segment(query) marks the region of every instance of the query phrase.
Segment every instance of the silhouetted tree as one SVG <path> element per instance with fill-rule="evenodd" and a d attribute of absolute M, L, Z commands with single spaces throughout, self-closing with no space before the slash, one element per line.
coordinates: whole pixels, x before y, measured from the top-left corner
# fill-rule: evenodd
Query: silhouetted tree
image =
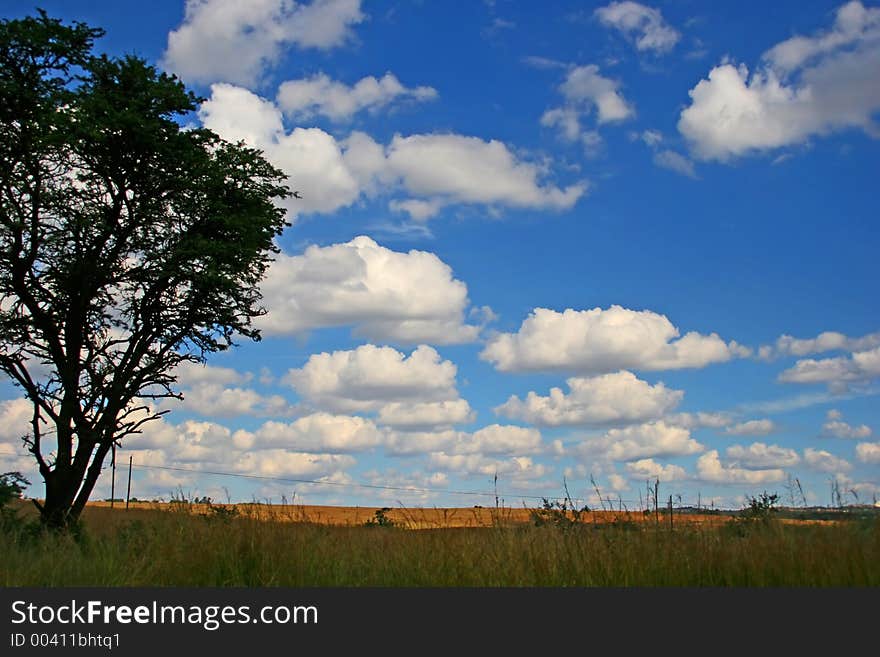
<path fill-rule="evenodd" d="M 258 151 L 224 141 L 207 129 L 181 127 L 201 101 L 174 77 L 159 72 L 138 57 L 115 58 L 93 54 L 94 40 L 104 33 L 83 23 L 64 24 L 40 11 L 37 16 L 0 23 L 0 366 L 34 406 L 29 435 L 23 436 L 45 482 L 45 500 L 38 506 L 45 524 L 61 528 L 76 522 L 93 489 L 112 445 L 160 415 L 150 401 L 175 396 L 175 368 L 183 362 L 203 362 L 208 354 L 232 346 L 236 336 L 260 339 L 251 319 L 263 313 L 258 287 L 275 249 L 273 241 L 287 223 L 275 201 L 289 195 L 282 172 L 271 166 Z"/>

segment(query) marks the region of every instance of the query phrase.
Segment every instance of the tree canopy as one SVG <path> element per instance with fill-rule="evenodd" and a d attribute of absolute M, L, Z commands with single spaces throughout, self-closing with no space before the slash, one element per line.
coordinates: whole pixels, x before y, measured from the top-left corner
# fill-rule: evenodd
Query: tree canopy
<path fill-rule="evenodd" d="M 83 23 L 65 24 L 40 12 L 37 16 L 0 22 L 0 370 L 22 389 L 34 410 L 29 433 L 23 437 L 46 484 L 45 501 L 39 504 L 44 522 L 57 527 L 77 521 L 113 445 L 160 415 L 151 400 L 175 395 L 175 368 L 185 361 L 203 362 L 209 354 L 233 346 L 237 337 L 260 339 L 251 320 L 263 313 L 258 286 L 276 250 L 274 239 L 287 224 L 277 201 L 289 195 L 283 173 L 269 164 L 257 150 L 224 141 L 211 131 L 185 124 L 201 101 L 178 80 L 134 56 L 116 58 L 94 53 L 94 41 L 104 33 Z"/>

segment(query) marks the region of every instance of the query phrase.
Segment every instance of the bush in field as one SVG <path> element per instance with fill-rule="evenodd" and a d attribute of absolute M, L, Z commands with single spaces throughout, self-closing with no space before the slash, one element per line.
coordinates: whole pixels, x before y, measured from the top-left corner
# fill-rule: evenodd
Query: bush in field
<path fill-rule="evenodd" d="M 19 526 L 22 522 L 18 515 L 18 509 L 9 506 L 13 500 L 21 499 L 24 491 L 30 483 L 20 472 L 14 471 L 0 474 L 0 527 L 6 529 Z"/>
<path fill-rule="evenodd" d="M 757 497 L 749 497 L 749 506 L 743 511 L 743 517 L 753 520 L 764 521 L 768 521 L 772 519 L 779 510 L 776 506 L 779 499 L 778 494 L 769 494 L 765 491 Z"/>
<path fill-rule="evenodd" d="M 394 522 L 387 514 L 391 511 L 391 507 L 384 507 L 384 508 L 376 510 L 373 518 L 366 521 L 365 526 L 368 527 L 385 527 L 387 528 L 396 526 Z"/>
<path fill-rule="evenodd" d="M 583 520 L 582 516 L 590 511 L 589 506 L 577 507 L 569 497 L 561 501 L 543 498 L 541 507 L 532 511 L 531 516 L 532 523 L 536 526 L 553 526 L 559 528 L 566 529 L 580 524 Z"/>

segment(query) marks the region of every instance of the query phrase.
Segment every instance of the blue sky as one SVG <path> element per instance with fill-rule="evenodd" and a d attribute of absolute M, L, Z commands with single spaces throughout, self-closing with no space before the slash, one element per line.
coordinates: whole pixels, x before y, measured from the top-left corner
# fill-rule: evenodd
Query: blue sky
<path fill-rule="evenodd" d="M 499 492 L 510 505 L 561 494 L 563 484 L 596 505 L 591 475 L 605 496 L 636 506 L 648 479 L 660 478 L 662 494 L 734 507 L 764 489 L 789 497 L 787 482 L 797 477 L 809 503 L 829 504 L 830 481 L 836 478 L 848 501 L 871 502 L 880 492 L 880 387 L 880 315 L 876 306 L 878 233 L 876 183 L 880 162 L 880 7 L 874 3 L 533 2 L 430 2 L 190 0 L 146 3 L 42 3 L 50 15 L 106 28 L 98 48 L 115 55 L 133 52 L 181 78 L 206 101 L 190 120 L 263 149 L 304 198 L 286 204 L 292 224 L 278 241 L 282 251 L 264 284 L 263 340 L 211 358 L 207 367 L 180 372 L 185 401 L 119 452 L 143 467 L 136 469 L 133 495 L 167 498 L 176 491 L 237 499 L 295 497 L 313 503 L 437 505 L 493 504 L 491 497 L 449 495 L 448 490 L 493 491 L 496 471 Z M 33 470 L 16 441 L 24 403 L 4 383 L 0 435 L 4 469 Z M 32 3 L 12 2 L 3 7 L 8 18 L 33 13 Z M 265 479 L 200 475 L 156 467 L 229 472 Z M 96 494 L 110 490 L 106 475 Z"/>

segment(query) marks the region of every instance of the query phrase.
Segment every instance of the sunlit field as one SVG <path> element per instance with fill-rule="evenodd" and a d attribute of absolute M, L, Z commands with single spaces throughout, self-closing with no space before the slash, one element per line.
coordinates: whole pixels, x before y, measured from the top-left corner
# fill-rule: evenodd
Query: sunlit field
<path fill-rule="evenodd" d="M 178 504 L 155 508 L 111 509 L 103 505 L 87 508 L 79 534 L 43 534 L 24 521 L 0 535 L 0 581 L 5 586 L 153 586 L 428 587 L 571 586 L 752 587 L 859 587 L 880 585 L 880 523 L 876 516 L 813 522 L 711 515 L 694 518 L 638 513 L 586 512 L 577 517 L 556 510 L 500 509 L 348 509 L 347 521 L 339 508 L 254 505 L 235 506 Z M 25 505 L 17 517 L 26 520 L 30 513 Z"/>

